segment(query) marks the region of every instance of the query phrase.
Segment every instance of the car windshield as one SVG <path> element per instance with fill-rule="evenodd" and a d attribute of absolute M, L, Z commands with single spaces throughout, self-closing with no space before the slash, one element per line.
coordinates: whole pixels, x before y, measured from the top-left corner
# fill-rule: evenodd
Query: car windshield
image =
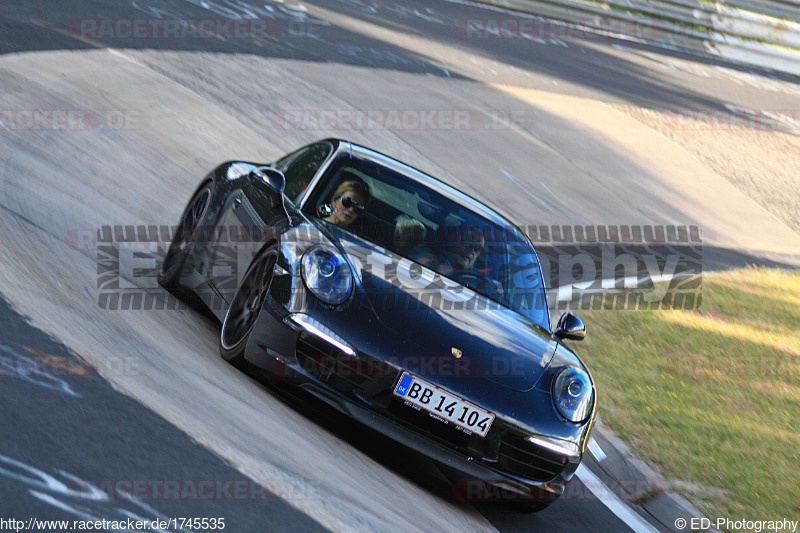
<path fill-rule="evenodd" d="M 459 283 L 519 313 L 548 330 L 549 322 L 543 278 L 536 253 L 529 241 L 518 229 L 509 224 L 501 224 L 493 221 L 500 218 L 480 213 L 482 207 L 464 205 L 470 201 L 458 202 L 406 175 L 400 170 L 407 170 L 410 176 L 417 172 L 407 167 L 397 169 L 347 155 L 335 160 L 306 204 L 310 215 L 319 217 L 382 247 Z M 338 219 L 325 209 L 331 206 L 339 210 L 352 211 L 349 218 Z M 358 200 L 358 208 L 348 209 L 346 200 L 351 196 Z M 363 182 L 367 187 L 353 183 Z"/>

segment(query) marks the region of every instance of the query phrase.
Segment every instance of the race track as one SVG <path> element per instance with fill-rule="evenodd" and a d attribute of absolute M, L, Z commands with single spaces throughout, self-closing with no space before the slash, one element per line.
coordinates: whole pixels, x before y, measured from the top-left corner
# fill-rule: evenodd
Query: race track
<path fill-rule="evenodd" d="M 0 507 L 2 516 L 76 516 L 109 513 L 109 508 L 72 500 L 59 506 L 9 474 L 10 470 L 84 480 L 161 479 L 241 479 L 265 486 L 276 499 L 198 503 L 155 498 L 138 505 L 137 514 L 229 516 L 237 531 L 329 529 L 339 531 L 529 531 L 621 531 L 623 520 L 585 488 L 536 516 L 458 500 L 439 471 L 428 461 L 315 404 L 277 394 L 226 364 L 217 354 L 218 324 L 194 310 L 107 310 L 98 305 L 104 253 L 95 238 L 100 227 L 174 225 L 200 178 L 218 162 L 233 159 L 268 161 L 309 141 L 330 136 L 341 136 L 404 160 L 495 206 L 519 224 L 672 224 L 701 226 L 708 260 L 752 262 L 800 255 L 800 236 L 685 150 L 620 110 L 621 104 L 659 110 L 682 108 L 718 112 L 731 105 L 751 109 L 793 109 L 800 90 L 794 83 L 707 64 L 640 45 L 595 36 L 582 39 L 503 39 L 467 35 L 458 21 L 513 16 L 468 2 L 321 0 L 300 3 L 245 0 L 93 0 L 69 6 L 34 0 L 0 10 L 0 154 L 0 293 L 14 309 L 0 306 L 4 324 L 16 324 L 0 341 L 14 357 L 25 357 L 19 346 L 88 362 L 97 371 L 92 380 L 78 371 L 34 380 L 13 372 L 0 375 L 6 409 L 0 461 L 0 493 L 16 495 Z M 191 23 L 233 17 L 272 19 L 267 39 L 218 35 L 212 38 L 166 38 L 162 35 L 105 35 L 87 20 L 187 20 Z M 155 279 L 123 268 L 118 283 L 155 288 Z M 643 532 L 647 519 L 633 519 L 627 527 Z M 146 269 L 148 264 L 129 255 L 127 265 Z M 42 119 L 37 127 L 25 113 Z M 362 123 L 359 110 L 373 119 Z"/>

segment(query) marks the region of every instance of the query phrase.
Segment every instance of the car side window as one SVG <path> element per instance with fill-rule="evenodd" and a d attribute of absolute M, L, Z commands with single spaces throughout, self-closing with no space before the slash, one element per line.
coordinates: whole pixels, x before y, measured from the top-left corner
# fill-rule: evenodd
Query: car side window
<path fill-rule="evenodd" d="M 321 142 L 309 146 L 295 155 L 295 157 L 290 157 L 279 163 L 278 167 L 283 173 L 285 177 L 285 195 L 294 202 L 299 196 L 308 186 L 314 176 L 322 164 L 327 158 L 333 149 L 332 143 L 326 142 Z"/>

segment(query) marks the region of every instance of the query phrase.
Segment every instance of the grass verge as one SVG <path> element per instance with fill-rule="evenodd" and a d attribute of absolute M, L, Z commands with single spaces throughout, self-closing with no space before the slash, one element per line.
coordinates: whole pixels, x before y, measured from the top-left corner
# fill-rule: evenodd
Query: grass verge
<path fill-rule="evenodd" d="M 597 383 L 601 416 L 639 455 L 673 481 L 673 488 L 695 502 L 708 516 L 756 520 L 800 517 L 800 273 L 758 267 L 703 275 L 701 310 L 624 311 L 580 311 L 590 332 L 580 350 Z"/>

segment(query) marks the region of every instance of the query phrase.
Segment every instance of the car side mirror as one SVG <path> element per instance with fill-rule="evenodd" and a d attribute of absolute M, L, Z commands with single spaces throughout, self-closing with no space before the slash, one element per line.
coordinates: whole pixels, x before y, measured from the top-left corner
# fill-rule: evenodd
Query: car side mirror
<path fill-rule="evenodd" d="M 284 174 L 280 171 L 272 167 L 266 166 L 262 166 L 252 170 L 250 174 L 251 178 L 266 185 L 264 191 L 272 196 L 272 208 L 279 209 L 278 213 L 281 213 L 286 223 L 291 224 L 291 217 L 287 210 L 284 192 L 286 180 Z"/>
<path fill-rule="evenodd" d="M 559 339 L 565 339 L 579 341 L 584 339 L 586 330 L 585 325 L 582 320 L 571 312 L 565 312 L 560 318 L 556 328 L 553 332 L 554 336 Z"/>
<path fill-rule="evenodd" d="M 282 172 L 272 167 L 265 167 L 258 167 L 252 170 L 251 173 L 254 177 L 261 180 L 278 193 L 283 196 L 285 188 L 285 177 Z"/>

